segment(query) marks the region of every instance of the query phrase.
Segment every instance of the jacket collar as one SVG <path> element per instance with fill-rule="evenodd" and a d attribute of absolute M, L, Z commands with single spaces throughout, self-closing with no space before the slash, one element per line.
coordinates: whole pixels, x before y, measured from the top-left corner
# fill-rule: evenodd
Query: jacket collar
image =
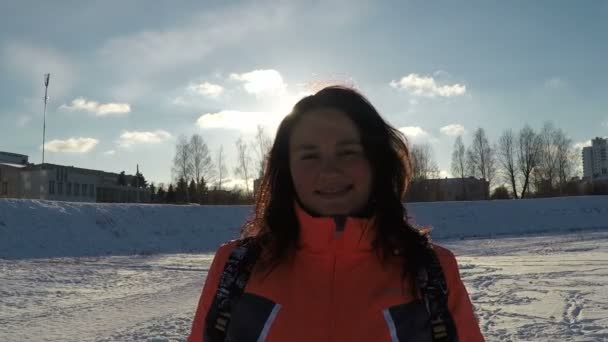
<path fill-rule="evenodd" d="M 373 218 L 366 218 L 347 216 L 338 216 L 334 217 L 320 216 L 313 216 L 301 207 L 296 200 L 294 206 L 299 224 L 300 232 L 299 240 L 301 249 L 317 252 L 336 250 L 344 252 L 367 251 L 373 250 L 372 243 L 374 235 L 373 228 Z"/>

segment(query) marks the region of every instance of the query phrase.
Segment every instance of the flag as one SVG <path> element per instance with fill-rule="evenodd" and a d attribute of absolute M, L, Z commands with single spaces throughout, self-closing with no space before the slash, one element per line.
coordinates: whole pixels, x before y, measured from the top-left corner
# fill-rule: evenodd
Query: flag
<path fill-rule="evenodd" d="M 50 73 L 46 73 L 48 74 L 44 74 L 44 83 L 46 87 L 48 87 L 50 78 Z"/>

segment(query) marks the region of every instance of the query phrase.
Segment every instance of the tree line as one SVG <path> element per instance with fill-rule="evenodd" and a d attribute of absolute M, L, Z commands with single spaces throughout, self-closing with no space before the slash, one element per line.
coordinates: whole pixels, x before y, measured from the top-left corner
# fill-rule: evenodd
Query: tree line
<path fill-rule="evenodd" d="M 490 142 L 484 128 L 478 128 L 474 131 L 469 146 L 465 146 L 462 136 L 458 136 L 454 142 L 451 160 L 452 176 L 463 180 L 461 199 L 467 199 L 465 180 L 471 177 L 487 181 L 492 192 L 490 197 L 495 199 L 582 195 L 589 194 L 608 194 L 608 186 L 601 183 L 580 184 L 576 177 L 581 173 L 581 153 L 575 149 L 573 142 L 562 129 L 547 121 L 538 132 L 526 124 L 519 130 L 505 129 L 495 143 Z M 252 204 L 254 196 L 253 180 L 262 176 L 266 165 L 267 156 L 272 146 L 272 140 L 262 126 L 258 126 L 254 138 L 247 142 L 242 136 L 234 142 L 235 154 L 235 166 L 231 173 L 226 166 L 226 156 L 223 144 L 213 154 L 200 134 L 195 134 L 190 137 L 183 135 L 177 138 L 171 172 L 173 181 L 168 184 L 148 184 L 140 173 L 132 182 L 140 187 L 148 185 L 154 203 L 244 204 Z M 409 191 L 425 191 L 415 185 L 430 179 L 440 179 L 440 171 L 434 159 L 433 150 L 429 143 L 419 144 L 409 144 L 412 182 Z M 241 187 L 231 177 L 244 181 Z"/>
<path fill-rule="evenodd" d="M 190 137 L 183 135 L 179 136 L 176 143 L 171 172 L 173 181 L 169 185 L 161 184 L 157 186 L 151 183 L 152 203 L 166 203 L 231 204 L 253 204 L 254 192 L 251 186 L 255 179 L 261 177 L 265 168 L 267 156 L 272 144 L 272 140 L 262 126 L 258 126 L 255 136 L 252 141 L 246 141 L 243 137 L 239 137 L 234 144 L 236 154 L 235 167 L 232 171 L 232 175 L 244 182 L 243 187 L 233 183 L 231 187 L 227 187 L 227 183 L 231 181 L 231 174 L 226 166 L 227 162 L 223 144 L 213 154 L 200 134 L 195 134 Z"/>
<path fill-rule="evenodd" d="M 585 195 L 596 194 L 608 194 L 608 188 L 605 184 L 597 182 L 581 183 L 578 178 L 581 173 L 581 152 L 575 148 L 573 142 L 562 129 L 550 122 L 546 122 L 538 132 L 527 124 L 517 131 L 510 129 L 505 129 L 495 143 L 490 142 L 483 127 L 474 131 L 470 145 L 465 147 L 462 135 L 456 138 L 453 147 L 451 162 L 451 172 L 453 177 L 462 179 L 464 192 L 464 179 L 471 177 L 486 180 L 493 191 L 491 197 L 498 199 Z M 412 183 L 439 177 L 439 169 L 433 159 L 431 146 L 428 144 L 410 145 L 412 168 Z M 461 197 L 466 200 L 466 193 Z"/>

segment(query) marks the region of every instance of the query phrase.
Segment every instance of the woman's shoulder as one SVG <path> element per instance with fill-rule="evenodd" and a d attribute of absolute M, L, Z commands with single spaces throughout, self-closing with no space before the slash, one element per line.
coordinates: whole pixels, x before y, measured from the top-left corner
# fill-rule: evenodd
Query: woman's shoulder
<path fill-rule="evenodd" d="M 230 255 L 238 245 L 238 244 L 240 240 L 231 240 L 224 243 L 219 246 L 215 253 L 215 259 L 219 261 L 224 261 L 228 259 Z"/>
<path fill-rule="evenodd" d="M 454 253 L 447 248 L 437 244 L 431 243 L 432 247 L 437 256 L 438 259 L 447 276 L 454 273 L 458 274 L 458 264 Z"/>
<path fill-rule="evenodd" d="M 455 257 L 454 253 L 447 248 L 438 244 L 434 243 L 431 243 L 433 249 L 437 255 L 440 259 L 455 259 Z"/>

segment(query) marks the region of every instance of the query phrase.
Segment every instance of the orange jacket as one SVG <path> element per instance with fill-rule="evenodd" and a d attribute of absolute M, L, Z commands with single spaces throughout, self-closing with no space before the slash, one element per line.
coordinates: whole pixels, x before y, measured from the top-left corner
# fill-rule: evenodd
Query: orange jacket
<path fill-rule="evenodd" d="M 280 265 L 268 275 L 262 274 L 254 269 L 246 287 L 245 292 L 233 314 L 229 329 L 236 332 L 238 342 L 259 340 L 270 341 L 428 341 L 424 336 L 428 331 L 428 323 L 424 318 L 425 307 L 409 294 L 401 279 L 401 265 L 397 261 L 382 265 L 371 245 L 368 219 L 348 218 L 341 233 L 336 233 L 336 222 L 331 218 L 315 218 L 297 207 L 297 213 L 300 224 L 300 247 L 296 252 L 293 263 Z M 447 249 L 434 245 L 444 272 L 449 291 L 448 306 L 456 327 L 459 341 L 464 342 L 484 341 L 467 292 L 461 280 L 454 255 Z M 219 248 L 209 271 L 198 306 L 188 342 L 202 342 L 206 316 L 212 303 L 224 265 L 236 243 L 231 242 Z"/>

